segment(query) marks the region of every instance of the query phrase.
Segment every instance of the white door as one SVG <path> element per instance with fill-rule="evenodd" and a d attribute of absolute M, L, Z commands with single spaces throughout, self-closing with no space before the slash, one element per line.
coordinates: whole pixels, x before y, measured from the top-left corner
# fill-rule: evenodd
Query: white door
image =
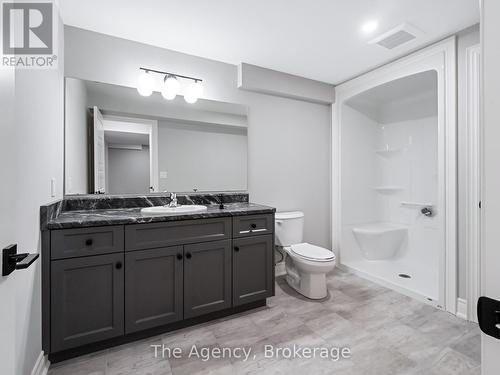
<path fill-rule="evenodd" d="M 99 109 L 95 105 L 93 109 L 94 115 L 93 117 L 94 121 L 94 167 L 94 193 L 104 194 L 106 191 L 105 180 L 106 182 L 105 150 L 104 127 L 103 117 Z"/>
<path fill-rule="evenodd" d="M 2 147 L 0 147 L 0 243 L 0 250 L 16 241 L 15 215 L 16 179 L 16 159 L 12 159 L 16 152 L 16 138 L 14 122 L 14 70 L 0 69 L 0 114 L 0 139 L 2 139 Z M 13 274 L 7 277 L 0 277 L 0 374 L 16 374 L 16 337 L 15 333 L 16 321 L 16 304 L 15 293 L 20 287 L 20 280 Z M 2 261 L 0 255 L 0 270 Z"/>
<path fill-rule="evenodd" d="M 482 295 L 500 301 L 500 146 L 500 18 L 500 0 L 483 0 L 481 13 L 483 76 L 482 84 L 483 101 L 483 164 L 482 245 Z M 500 340 L 482 333 L 482 375 L 496 375 L 500 373 Z"/>

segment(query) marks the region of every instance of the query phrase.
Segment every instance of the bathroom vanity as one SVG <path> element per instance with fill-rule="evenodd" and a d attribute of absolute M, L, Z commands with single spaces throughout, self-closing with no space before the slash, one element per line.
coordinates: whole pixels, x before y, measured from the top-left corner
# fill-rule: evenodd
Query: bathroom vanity
<path fill-rule="evenodd" d="M 121 209 L 109 198 L 95 198 L 88 206 L 93 209 L 81 209 L 78 199 L 66 199 L 54 205 L 42 207 L 42 264 L 43 348 L 52 362 L 100 349 L 265 305 L 266 299 L 274 294 L 274 208 L 243 202 L 226 203 L 222 209 L 216 204 L 208 204 L 205 212 L 148 216 L 141 213 L 139 208 L 156 204 L 146 197 L 120 202 Z"/>

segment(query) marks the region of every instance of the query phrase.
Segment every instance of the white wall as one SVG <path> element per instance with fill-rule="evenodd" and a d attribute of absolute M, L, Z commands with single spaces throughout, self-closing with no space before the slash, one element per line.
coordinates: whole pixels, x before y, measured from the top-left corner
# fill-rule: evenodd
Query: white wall
<path fill-rule="evenodd" d="M 62 197 L 63 167 L 63 122 L 64 48 L 62 23 L 59 21 L 58 58 L 58 68 L 54 70 L 20 70 L 16 72 L 15 94 L 16 100 L 15 107 L 16 135 L 9 140 L 15 147 L 15 151 L 7 160 L 12 163 L 17 172 L 17 193 L 10 197 L 14 201 L 16 213 L 14 237 L 18 244 L 20 252 L 33 252 L 40 251 L 39 207 Z M 41 351 L 41 262 L 38 261 L 28 269 L 14 272 L 9 278 L 15 283 L 15 299 L 16 319 L 12 324 L 15 331 L 15 341 L 8 344 L 14 346 L 15 375 L 29 375 Z M 56 182 L 56 195 L 51 197 L 50 182 L 53 177 Z"/>
<path fill-rule="evenodd" d="M 245 63 L 241 63 L 238 67 L 238 87 L 245 90 L 269 94 L 312 102 L 326 104 L 334 103 L 335 93 L 330 84 L 309 79 Z"/>
<path fill-rule="evenodd" d="M 66 51 L 65 72 L 67 76 L 126 86 L 135 87 L 140 66 L 153 67 L 202 78 L 204 83 L 204 98 L 247 105 L 249 109 L 248 118 L 248 189 L 252 201 L 277 207 L 278 210 L 303 210 L 306 216 L 305 240 L 323 246 L 330 246 L 330 125 L 330 106 L 237 90 L 237 66 L 180 53 L 71 27 L 65 27 Z"/>
<path fill-rule="evenodd" d="M 499 274 L 500 256 L 500 233 L 498 229 L 500 221 L 500 175 L 499 171 L 500 159 L 499 147 L 500 133 L 499 121 L 500 115 L 500 73 L 498 69 L 500 62 L 499 36 L 500 32 L 500 2 L 496 0 L 482 0 L 482 22 L 481 36 L 482 48 L 481 52 L 482 68 L 482 91 L 483 97 L 482 109 L 483 167 L 482 196 L 483 202 L 482 215 L 482 240 L 481 269 L 482 277 L 481 294 L 500 301 L 500 278 Z M 482 334 L 482 347 L 481 370 L 483 375 L 492 375 L 497 374 L 500 367 L 500 341 L 492 337 Z"/>
<path fill-rule="evenodd" d="M 458 112 L 457 116 L 458 126 L 458 220 L 458 297 L 466 300 L 466 264 L 467 260 L 466 237 L 466 222 L 464 213 L 466 209 L 466 190 L 467 184 L 465 179 L 467 162 L 466 157 L 466 150 L 467 134 L 466 121 L 467 121 L 465 104 L 466 100 L 466 50 L 467 48 L 480 42 L 479 29 L 479 24 L 459 33 L 457 37 L 457 67 L 458 83 L 457 87 L 458 91 Z"/>
<path fill-rule="evenodd" d="M 379 205 L 377 201 L 378 195 L 373 188 L 378 184 L 377 180 L 379 172 L 374 151 L 378 146 L 378 126 L 377 122 L 347 105 L 343 105 L 342 114 L 341 177 L 342 200 L 341 204 L 342 216 L 342 224 L 349 225 L 377 221 Z"/>
<path fill-rule="evenodd" d="M 158 162 L 160 175 L 159 182 L 160 191 L 191 192 L 196 188 L 200 191 L 221 191 L 236 190 L 243 191 L 247 190 L 247 128 L 241 128 L 214 126 L 207 124 L 199 125 L 178 123 L 166 121 L 160 121 L 158 125 Z M 167 172 L 167 178 L 161 178 L 161 172 Z"/>
<path fill-rule="evenodd" d="M 86 194 L 88 190 L 87 171 L 88 165 L 87 142 L 87 91 L 84 81 L 68 78 L 67 77 L 65 87 L 65 194 Z"/>
<path fill-rule="evenodd" d="M 18 147 L 15 142 L 16 136 L 16 131 L 14 113 L 15 83 L 15 70 L 0 69 L 0 125 L 0 137 L 2 145 L 0 151 L 0 249 L 17 241 L 15 233 L 16 216 L 15 211 L 17 184 L 17 177 L 15 161 Z M 16 322 L 16 304 L 15 295 L 18 282 L 14 277 L 0 277 L 0 296 L 1 300 L 0 311 L 0 330 L 2 339 L 0 341 L 0 374 L 15 374 L 16 362 L 16 328 L 14 322 Z M 2 260 L 0 258 L 0 267 Z"/>

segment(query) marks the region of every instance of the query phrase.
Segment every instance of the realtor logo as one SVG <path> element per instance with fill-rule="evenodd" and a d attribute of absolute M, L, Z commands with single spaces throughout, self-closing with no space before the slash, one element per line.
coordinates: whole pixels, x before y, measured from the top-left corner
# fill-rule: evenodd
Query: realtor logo
<path fill-rule="evenodd" d="M 54 49 L 55 26 L 54 11 L 54 7 L 51 1 L 42 1 L 38 2 L 2 2 L 2 49 L 3 55 L 2 62 L 2 66 L 6 67 L 27 68 L 52 68 L 57 58 Z"/>

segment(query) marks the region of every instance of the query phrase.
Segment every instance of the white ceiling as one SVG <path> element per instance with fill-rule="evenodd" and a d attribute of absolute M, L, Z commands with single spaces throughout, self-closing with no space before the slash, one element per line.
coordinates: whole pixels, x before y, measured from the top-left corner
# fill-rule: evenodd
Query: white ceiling
<path fill-rule="evenodd" d="M 479 0 L 250 0 L 146 0 L 59 0 L 64 23 L 70 25 L 232 64 L 244 62 L 331 83 L 338 83 L 415 49 L 479 22 Z M 390 51 L 376 45 L 366 44 L 369 40 L 403 22 L 408 22 L 425 33 L 415 40 Z M 369 36 L 360 31 L 363 23 L 377 19 L 379 28 Z"/>

